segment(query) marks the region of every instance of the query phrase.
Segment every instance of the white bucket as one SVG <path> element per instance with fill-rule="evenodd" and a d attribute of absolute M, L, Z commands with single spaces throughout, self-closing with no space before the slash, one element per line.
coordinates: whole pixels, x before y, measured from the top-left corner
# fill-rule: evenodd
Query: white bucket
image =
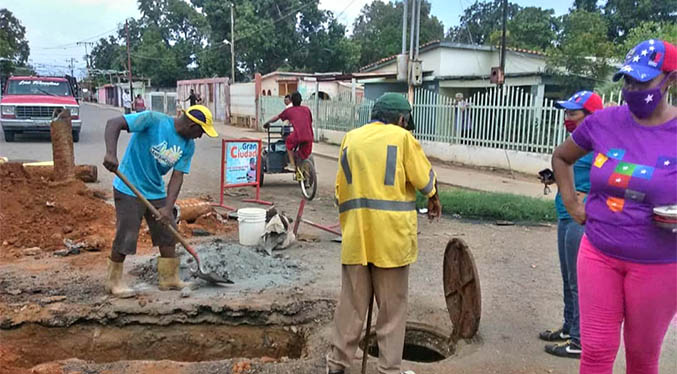
<path fill-rule="evenodd" d="M 253 246 L 258 244 L 260 237 L 264 234 L 265 230 L 266 210 L 259 208 L 243 208 L 238 210 L 239 238 L 240 245 Z"/>

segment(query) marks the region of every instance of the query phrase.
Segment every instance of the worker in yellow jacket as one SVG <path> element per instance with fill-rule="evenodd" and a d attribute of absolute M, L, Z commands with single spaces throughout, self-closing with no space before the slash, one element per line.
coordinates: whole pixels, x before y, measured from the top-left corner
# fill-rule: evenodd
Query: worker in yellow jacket
<path fill-rule="evenodd" d="M 417 260 L 417 215 L 415 202 L 417 189 L 428 198 L 428 214 L 430 219 L 440 217 L 441 209 L 436 186 L 436 176 L 419 143 L 410 132 L 414 127 L 410 105 L 401 94 L 388 93 L 381 96 L 373 106 L 371 122 L 346 134 L 341 144 L 335 195 L 338 204 L 343 237 L 341 257 L 342 267 L 342 288 L 334 319 L 334 334 L 331 352 L 327 355 L 327 373 L 341 374 L 349 367 L 355 354 L 371 298 L 375 295 L 379 311 L 376 326 L 379 349 L 378 371 L 384 374 L 400 374 L 406 322 L 409 266 Z"/>

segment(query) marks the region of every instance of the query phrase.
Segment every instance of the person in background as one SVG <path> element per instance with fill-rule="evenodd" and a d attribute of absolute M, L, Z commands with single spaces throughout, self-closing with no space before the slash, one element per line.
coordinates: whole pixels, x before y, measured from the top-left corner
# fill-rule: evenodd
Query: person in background
<path fill-rule="evenodd" d="M 455 94 L 457 110 L 456 111 L 456 126 L 457 132 L 461 138 L 466 138 L 470 136 L 471 123 L 470 122 L 470 114 L 468 109 L 471 104 L 465 100 L 463 93 L 459 92 Z"/>
<path fill-rule="evenodd" d="M 621 68 L 614 76 L 614 80 L 624 79 L 623 96 L 626 105 L 607 108 L 588 117 L 554 153 L 552 163 L 556 181 L 567 211 L 576 222 L 585 225 L 585 234 L 581 241 L 577 263 L 582 352 L 580 374 L 612 374 L 623 331 L 627 373 L 657 374 L 662 343 L 668 328 L 677 311 L 677 234 L 654 223 L 654 208 L 677 204 L 677 108 L 668 102 L 668 90 L 677 84 L 677 49 L 673 44 L 653 38 L 640 43 L 629 51 Z M 585 205 L 576 196 L 572 169 L 575 162 L 590 152 L 594 154 L 590 177 L 591 187 Z"/>
<path fill-rule="evenodd" d="M 286 108 L 288 108 L 292 106 L 291 95 L 288 94 L 284 96 L 284 103 Z"/>
<path fill-rule="evenodd" d="M 123 93 L 122 98 L 123 106 L 125 114 L 130 114 L 131 110 L 132 102 L 130 93 L 128 89 L 125 89 Z"/>
<path fill-rule="evenodd" d="M 539 334 L 539 338 L 546 341 L 564 341 L 564 343 L 544 346 L 546 352 L 560 357 L 579 358 L 581 352 L 576 264 L 580 242 L 584 232 L 583 226 L 574 221 L 567 212 L 562 201 L 561 193 L 557 192 L 555 203 L 558 220 L 557 244 L 563 285 L 564 321 L 561 327 L 544 331 Z M 565 110 L 565 120 L 564 124 L 567 132 L 571 133 L 588 116 L 594 112 L 603 108 L 602 98 L 592 91 L 580 91 L 565 101 L 558 101 L 555 106 Z M 592 165 L 593 154 L 589 153 L 575 162 L 573 168 L 576 193 L 579 200 L 583 201 L 590 188 L 590 169 Z"/>
<path fill-rule="evenodd" d="M 294 131 L 286 138 L 285 143 L 289 159 L 289 163 L 293 171 L 297 171 L 297 179 L 299 173 L 296 169 L 294 150 L 298 147 L 298 153 L 299 161 L 307 159 L 311 156 L 314 138 L 312 123 L 312 113 L 307 106 L 302 106 L 302 97 L 299 92 L 295 92 L 291 95 L 292 107 L 287 108 L 278 115 L 274 116 L 263 125 L 266 130 L 272 123 L 279 120 L 288 121 L 293 127 Z"/>
<path fill-rule="evenodd" d="M 195 94 L 194 90 L 192 89 L 190 89 L 190 94 L 188 98 L 183 101 L 189 101 L 191 107 L 197 104 L 198 98 Z"/>
<path fill-rule="evenodd" d="M 134 102 L 134 108 L 137 113 L 142 112 L 146 110 L 145 106 L 145 102 L 140 94 L 138 94 Z"/>
<path fill-rule="evenodd" d="M 377 100 L 372 111 L 371 122 L 346 134 L 340 147 L 338 172 L 336 178 L 335 199 L 338 205 L 342 235 L 341 262 L 341 291 L 334 318 L 334 326 L 331 350 L 327 356 L 326 374 L 342 374 L 351 367 L 371 300 L 375 296 L 379 309 L 375 330 L 379 347 L 378 374 L 400 374 L 404 344 L 408 297 L 408 284 L 410 265 L 416 262 L 418 253 L 417 232 L 416 190 L 428 199 L 428 215 L 430 219 L 439 218 L 442 210 L 437 191 L 437 177 L 421 146 L 411 133 L 414 127 L 410 103 L 399 93 L 386 93 Z"/>

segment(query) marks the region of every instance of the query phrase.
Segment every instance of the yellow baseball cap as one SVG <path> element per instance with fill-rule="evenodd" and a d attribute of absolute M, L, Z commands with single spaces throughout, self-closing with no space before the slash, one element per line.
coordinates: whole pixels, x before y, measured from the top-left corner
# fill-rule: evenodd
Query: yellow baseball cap
<path fill-rule="evenodd" d="M 214 128 L 213 123 L 212 114 L 210 110 L 206 107 L 202 105 L 193 105 L 184 111 L 187 117 L 195 123 L 200 125 L 203 129 L 206 134 L 210 137 L 218 137 L 218 134 Z"/>

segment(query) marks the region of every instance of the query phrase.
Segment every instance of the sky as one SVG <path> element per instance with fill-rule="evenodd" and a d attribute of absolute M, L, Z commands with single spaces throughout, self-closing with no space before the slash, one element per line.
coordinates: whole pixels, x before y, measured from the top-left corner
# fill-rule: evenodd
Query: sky
<path fill-rule="evenodd" d="M 115 33 L 118 24 L 122 24 L 127 17 L 140 17 L 136 0 L 22 0 L 0 5 L 9 9 L 21 22 L 26 28 L 30 49 L 29 61 L 40 74 L 56 74 L 63 75 L 69 71 L 72 58 L 76 76 L 83 76 L 85 71 L 85 46 L 76 44 L 76 42 L 96 42 L 99 38 Z M 341 23 L 351 26 L 363 7 L 375 0 L 320 0 L 320 8 L 332 11 Z M 465 8 L 469 7 L 475 0 L 429 0 L 432 6 L 432 14 L 442 21 L 446 29 L 459 23 L 459 18 Z M 511 0 L 522 6 L 537 6 L 554 9 L 557 16 L 565 14 L 574 1 L 518 0 Z"/>

